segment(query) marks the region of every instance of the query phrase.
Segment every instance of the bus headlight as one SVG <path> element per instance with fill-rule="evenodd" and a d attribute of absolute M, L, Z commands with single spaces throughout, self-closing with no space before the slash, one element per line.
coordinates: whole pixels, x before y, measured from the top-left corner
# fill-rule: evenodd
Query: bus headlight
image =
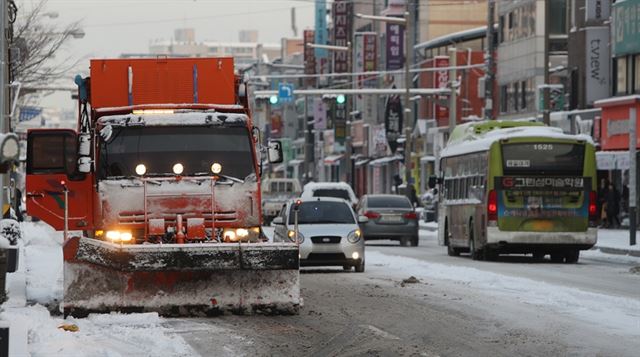
<path fill-rule="evenodd" d="M 348 234 L 347 239 L 350 243 L 354 243 L 354 244 L 361 240 L 361 236 L 362 234 L 360 229 L 356 229 Z"/>

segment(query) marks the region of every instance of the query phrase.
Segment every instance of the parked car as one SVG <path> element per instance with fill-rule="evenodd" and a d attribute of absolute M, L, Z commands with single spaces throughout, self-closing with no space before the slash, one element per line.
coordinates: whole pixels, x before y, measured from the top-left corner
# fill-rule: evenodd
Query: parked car
<path fill-rule="evenodd" d="M 387 239 L 398 240 L 402 246 L 418 246 L 419 239 L 418 235 L 419 227 L 417 214 L 409 199 L 405 195 L 373 194 L 371 195 L 364 195 L 359 202 L 357 209 L 358 214 L 368 217 L 368 222 L 360 224 L 365 240 Z"/>
<path fill-rule="evenodd" d="M 351 186 L 343 182 L 311 182 L 304 186 L 301 196 L 302 199 L 310 199 L 316 197 L 330 197 L 339 198 L 348 201 L 354 209 L 358 202 L 358 200 Z"/>
<path fill-rule="evenodd" d="M 322 197 L 320 198 L 292 200 L 285 205 L 280 215 L 272 220 L 275 226 L 274 235 L 274 241 L 296 241 L 295 216 L 297 209 L 298 229 L 298 241 L 300 245 L 300 266 L 342 266 L 346 271 L 354 267 L 356 272 L 365 272 L 365 259 L 364 242 L 358 223 L 363 223 L 367 221 L 366 217 L 357 217 L 348 203 L 344 199 Z"/>
<path fill-rule="evenodd" d="M 290 178 L 268 178 L 261 182 L 262 198 L 262 213 L 264 221 L 264 224 L 269 224 L 273 218 L 277 216 L 285 203 L 293 198 L 298 197 L 301 193 L 301 185 L 298 179 Z"/>

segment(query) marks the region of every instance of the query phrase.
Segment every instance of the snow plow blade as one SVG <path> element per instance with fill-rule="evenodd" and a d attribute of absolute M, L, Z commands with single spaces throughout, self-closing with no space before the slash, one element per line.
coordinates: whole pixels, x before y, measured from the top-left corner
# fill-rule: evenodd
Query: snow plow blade
<path fill-rule="evenodd" d="M 297 314 L 300 306 L 299 279 L 299 253 L 296 244 L 280 243 L 231 243 L 120 245 L 93 239 L 75 237 L 66 242 L 64 248 L 64 296 L 62 307 L 65 315 L 81 317 L 93 312 L 141 312 L 154 311 L 166 316 L 210 316 L 226 313 L 253 314 Z"/>

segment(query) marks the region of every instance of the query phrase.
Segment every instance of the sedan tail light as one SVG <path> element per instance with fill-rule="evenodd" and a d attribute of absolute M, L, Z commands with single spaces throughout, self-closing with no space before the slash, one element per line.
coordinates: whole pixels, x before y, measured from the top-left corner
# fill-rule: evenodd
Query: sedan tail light
<path fill-rule="evenodd" d="M 416 220 L 418 218 L 416 212 L 409 212 L 404 214 L 404 218 L 412 220 Z"/>
<path fill-rule="evenodd" d="M 370 219 L 375 219 L 380 217 L 380 214 L 376 212 L 372 211 L 366 211 L 363 215 Z"/>

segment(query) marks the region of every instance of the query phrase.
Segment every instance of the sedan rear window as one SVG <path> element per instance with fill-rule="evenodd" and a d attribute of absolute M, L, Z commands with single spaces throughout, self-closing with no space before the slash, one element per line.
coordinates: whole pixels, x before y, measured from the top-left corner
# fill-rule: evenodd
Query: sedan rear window
<path fill-rule="evenodd" d="M 346 203 L 340 202 L 314 201 L 310 201 L 301 203 L 298 213 L 298 224 L 351 224 L 355 223 L 354 217 L 351 209 Z M 289 224 L 294 224 L 294 209 L 292 205 L 289 214 Z"/>
<path fill-rule="evenodd" d="M 381 197 L 379 196 L 377 197 L 374 196 L 367 199 L 367 203 L 368 207 L 375 208 L 408 208 L 412 209 L 413 208 L 410 202 L 407 197 L 403 196 L 393 196 Z"/>
<path fill-rule="evenodd" d="M 313 197 L 328 197 L 339 198 L 350 201 L 350 197 L 348 191 L 341 189 L 318 189 L 313 192 Z"/>

